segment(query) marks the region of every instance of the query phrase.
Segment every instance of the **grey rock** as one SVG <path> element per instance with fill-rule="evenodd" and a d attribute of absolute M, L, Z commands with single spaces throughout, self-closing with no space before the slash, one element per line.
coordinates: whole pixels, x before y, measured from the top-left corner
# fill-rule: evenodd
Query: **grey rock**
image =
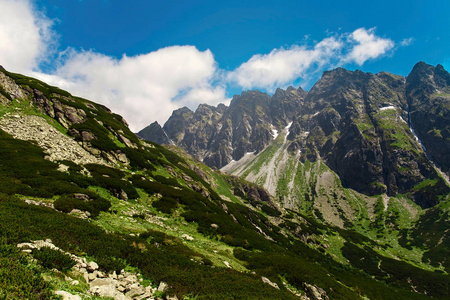
<path fill-rule="evenodd" d="M 115 281 L 113 279 L 109 278 L 97 278 L 90 282 L 90 287 L 100 286 L 109 285 L 115 285 Z"/>
<path fill-rule="evenodd" d="M 129 300 L 130 298 L 126 296 L 122 293 L 117 290 L 113 285 L 103 285 L 101 286 L 94 286 L 89 289 L 90 293 L 94 295 L 114 298 L 116 300 Z"/>
<path fill-rule="evenodd" d="M 168 284 L 164 282 L 160 282 L 159 286 L 158 287 L 157 291 L 162 292 L 166 292 L 168 289 L 169 288 Z"/>
<path fill-rule="evenodd" d="M 279 286 L 278 285 L 267 278 L 263 276 L 261 278 L 263 282 L 273 287 L 274 288 L 279 289 Z"/>
<path fill-rule="evenodd" d="M 80 296 L 76 295 L 72 295 L 71 293 L 64 291 L 56 291 L 55 294 L 56 295 L 62 296 L 62 299 L 65 300 L 81 300 L 82 298 Z"/>
<path fill-rule="evenodd" d="M 130 298 L 131 298 L 142 295 L 145 293 L 145 289 L 141 287 L 130 287 L 130 289 L 125 295 Z"/>
<path fill-rule="evenodd" d="M 88 131 L 81 131 L 81 137 L 83 141 L 90 141 L 96 139 L 96 136 L 92 133 Z"/>
<path fill-rule="evenodd" d="M 67 106 L 69 107 L 65 107 L 64 112 L 65 117 L 72 123 L 81 123 L 83 122 L 83 118 L 78 115 L 77 109 Z"/>

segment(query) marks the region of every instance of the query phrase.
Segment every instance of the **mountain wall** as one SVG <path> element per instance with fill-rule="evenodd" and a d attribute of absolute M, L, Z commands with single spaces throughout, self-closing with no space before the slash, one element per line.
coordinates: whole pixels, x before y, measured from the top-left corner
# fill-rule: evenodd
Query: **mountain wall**
<path fill-rule="evenodd" d="M 185 107 L 175 111 L 157 134 L 144 135 L 144 131 L 137 134 L 154 141 L 169 142 L 181 147 L 211 167 L 222 168 L 251 154 L 257 155 L 274 143 L 277 136 L 290 124 L 285 145 L 292 159 L 311 162 L 322 161 L 338 175 L 344 186 L 367 195 L 385 194 L 389 196 L 405 194 L 424 208 L 436 205 L 449 190 L 448 182 L 450 155 L 450 113 L 450 74 L 440 65 L 434 67 L 421 62 L 416 64 L 409 75 L 405 77 L 382 72 L 375 74 L 367 73 L 357 70 L 352 72 L 341 68 L 325 72 L 322 77 L 308 92 L 290 87 L 286 90 L 278 89 L 273 96 L 257 91 L 248 91 L 233 97 L 229 107 L 222 105 L 215 107 L 201 104 L 194 113 Z M 160 138 L 163 132 L 169 140 Z"/>

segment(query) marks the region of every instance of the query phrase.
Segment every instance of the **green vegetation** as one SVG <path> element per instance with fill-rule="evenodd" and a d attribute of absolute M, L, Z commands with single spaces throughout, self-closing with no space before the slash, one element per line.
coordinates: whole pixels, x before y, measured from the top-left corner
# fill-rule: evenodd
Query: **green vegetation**
<path fill-rule="evenodd" d="M 67 271 L 75 265 L 75 261 L 67 255 L 58 250 L 53 249 L 49 247 L 43 247 L 33 251 L 33 257 L 37 259 L 41 264 L 43 266 L 49 269 L 56 269 L 62 271 Z"/>
<path fill-rule="evenodd" d="M 41 272 L 40 268 L 36 265 L 30 262 L 29 258 L 19 251 L 15 245 L 11 245 L 3 236 L 0 239 L 0 299 L 28 299 L 32 300 L 36 299 L 56 299 L 53 294 L 51 285 L 40 277 Z"/>

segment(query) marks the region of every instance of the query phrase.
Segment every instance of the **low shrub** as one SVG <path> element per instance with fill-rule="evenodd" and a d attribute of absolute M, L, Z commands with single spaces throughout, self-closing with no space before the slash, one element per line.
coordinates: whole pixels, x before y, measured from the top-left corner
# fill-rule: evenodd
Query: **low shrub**
<path fill-rule="evenodd" d="M 0 299 L 20 300 L 23 299 L 35 300 L 50 299 L 56 299 L 48 282 L 44 281 L 40 274 L 40 270 L 29 263 L 29 261 L 23 253 L 20 253 L 16 246 L 7 244 L 6 240 L 0 237 Z"/>
<path fill-rule="evenodd" d="M 71 257 L 64 253 L 58 250 L 47 247 L 42 247 L 42 248 L 34 250 L 32 254 L 34 258 L 38 260 L 45 268 L 52 269 L 56 269 L 60 271 L 66 271 L 73 267 L 76 263 Z"/>

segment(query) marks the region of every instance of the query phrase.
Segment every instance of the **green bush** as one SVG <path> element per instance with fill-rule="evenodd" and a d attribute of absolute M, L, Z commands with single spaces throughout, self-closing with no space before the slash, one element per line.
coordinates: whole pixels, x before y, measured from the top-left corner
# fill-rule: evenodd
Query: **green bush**
<path fill-rule="evenodd" d="M 107 272 L 111 272 L 115 271 L 116 273 L 120 273 L 120 271 L 126 267 L 126 264 L 124 260 L 119 258 L 108 256 L 104 255 L 106 256 L 102 256 L 98 257 L 96 261 L 100 268 Z"/>
<path fill-rule="evenodd" d="M 20 300 L 25 299 L 34 300 L 51 299 L 55 299 L 49 283 L 43 280 L 39 269 L 30 264 L 26 256 L 20 252 L 15 245 L 9 245 L 4 238 L 0 238 L 0 299 Z"/>
<path fill-rule="evenodd" d="M 159 199 L 153 202 L 152 205 L 154 207 L 160 211 L 161 212 L 168 214 L 170 214 L 177 208 L 178 204 L 177 200 L 174 199 L 174 198 L 166 196 L 164 196 Z"/>
<path fill-rule="evenodd" d="M 73 267 L 76 263 L 71 257 L 64 253 L 58 250 L 47 247 L 42 247 L 42 248 L 34 250 L 32 254 L 34 258 L 38 260 L 45 268 L 52 269 L 56 269 L 60 271 L 66 271 Z"/>
<path fill-rule="evenodd" d="M 74 209 L 78 209 L 84 211 L 88 211 L 92 217 L 97 217 L 101 211 L 108 211 L 112 204 L 107 200 L 101 197 L 100 197 L 93 193 L 88 193 L 91 199 L 87 201 L 75 198 L 73 195 L 66 195 L 62 196 L 56 200 L 55 199 L 54 205 L 55 209 L 63 212 L 68 213 Z"/>

